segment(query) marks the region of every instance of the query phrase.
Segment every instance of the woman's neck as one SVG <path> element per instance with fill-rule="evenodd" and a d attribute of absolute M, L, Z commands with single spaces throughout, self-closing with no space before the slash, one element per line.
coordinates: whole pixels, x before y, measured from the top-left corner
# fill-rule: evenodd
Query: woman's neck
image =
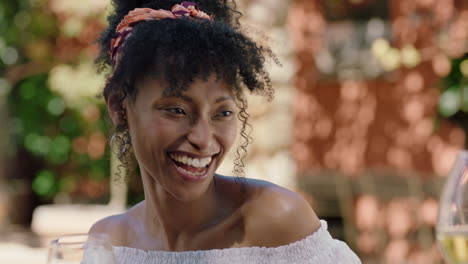
<path fill-rule="evenodd" d="M 160 237 L 167 242 L 167 246 L 169 250 L 173 250 L 177 248 L 184 247 L 184 244 L 188 243 L 187 239 L 194 237 L 197 233 L 211 225 L 217 221 L 222 213 L 219 210 L 224 207 L 219 204 L 222 200 L 216 190 L 214 182 L 211 183 L 207 190 L 202 196 L 195 200 L 186 202 L 179 201 L 166 191 L 158 184 L 151 180 L 151 182 L 145 182 L 144 187 L 145 197 L 143 219 L 143 229 L 150 235 L 156 237 Z M 144 177 L 144 179 L 151 179 L 151 177 Z"/>

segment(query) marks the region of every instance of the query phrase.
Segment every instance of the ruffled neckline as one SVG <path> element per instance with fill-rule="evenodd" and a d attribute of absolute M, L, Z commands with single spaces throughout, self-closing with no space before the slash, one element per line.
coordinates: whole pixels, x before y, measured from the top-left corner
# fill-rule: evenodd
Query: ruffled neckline
<path fill-rule="evenodd" d="M 304 249 L 318 248 L 317 247 L 321 248 L 320 245 L 324 245 L 323 241 L 326 239 L 332 240 L 332 238 L 328 231 L 328 226 L 326 221 L 320 220 L 321 225 L 319 229 L 312 234 L 298 241 L 286 245 L 275 247 L 260 247 L 256 246 L 252 247 L 228 248 L 222 249 L 198 250 L 194 251 L 148 251 L 140 249 L 120 246 L 115 246 L 113 250 L 125 255 L 148 255 L 154 257 L 172 257 L 176 256 L 181 258 L 194 257 L 206 257 L 210 255 L 223 256 L 223 255 L 236 256 L 248 255 L 261 253 L 264 254 L 274 254 L 275 252 L 296 251 L 300 251 Z"/>

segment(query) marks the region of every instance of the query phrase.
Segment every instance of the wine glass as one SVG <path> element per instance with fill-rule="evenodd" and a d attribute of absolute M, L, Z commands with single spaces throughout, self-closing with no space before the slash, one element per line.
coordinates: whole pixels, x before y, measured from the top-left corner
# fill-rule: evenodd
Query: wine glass
<path fill-rule="evenodd" d="M 113 253 L 112 246 L 107 235 L 98 233 L 91 234 L 84 234 L 64 235 L 50 242 L 47 264 L 116 264 L 115 258 Z"/>
<path fill-rule="evenodd" d="M 454 264 L 468 264 L 468 151 L 463 151 L 458 154 L 449 176 L 445 184 L 440 200 L 440 205 L 437 225 L 436 229 L 439 245 L 446 259 Z"/>

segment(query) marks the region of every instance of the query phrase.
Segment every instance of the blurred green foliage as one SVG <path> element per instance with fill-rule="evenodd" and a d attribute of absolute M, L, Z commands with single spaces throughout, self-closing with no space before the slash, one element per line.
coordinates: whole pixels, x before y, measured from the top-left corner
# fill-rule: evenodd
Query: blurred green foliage
<path fill-rule="evenodd" d="M 85 6 L 91 11 L 76 10 L 75 1 L 47 0 L 0 0 L 0 95 L 6 95 L 9 114 L 8 127 L 11 137 L 11 156 L 19 155 L 24 152 L 38 160 L 41 165 L 40 171 L 32 171 L 32 190 L 45 201 L 49 201 L 61 193 L 72 199 L 99 201 L 107 198 L 110 172 L 107 147 L 108 123 L 103 117 L 106 115 L 104 102 L 96 98 L 103 81 L 94 71 L 91 63 L 97 51 L 94 41 L 102 27 L 102 19 L 105 15 L 102 5 L 98 0 L 99 8 L 90 4 Z M 81 25 L 71 34 L 69 28 L 72 23 Z"/>
<path fill-rule="evenodd" d="M 452 58 L 450 72 L 445 77 L 441 79 L 441 95 L 439 99 L 439 114 L 438 119 L 446 119 L 460 126 L 464 131 L 466 136 L 468 136 L 468 52 L 457 58 Z M 465 142 L 465 148 L 468 149 L 468 138 Z"/>
<path fill-rule="evenodd" d="M 451 69 L 447 76 L 444 77 L 441 82 L 441 86 L 442 92 L 439 103 L 439 112 L 443 117 L 449 118 L 453 116 L 460 111 L 468 114 L 468 75 L 467 71 L 468 57 L 468 53 L 465 53 L 464 56 L 457 58 L 453 58 L 451 61 Z"/>

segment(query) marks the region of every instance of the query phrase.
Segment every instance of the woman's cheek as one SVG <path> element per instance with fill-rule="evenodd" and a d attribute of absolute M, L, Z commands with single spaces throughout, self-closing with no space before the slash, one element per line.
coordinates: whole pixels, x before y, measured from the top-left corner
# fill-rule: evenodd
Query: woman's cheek
<path fill-rule="evenodd" d="M 155 124 L 154 131 L 158 131 L 161 134 L 167 135 L 169 138 L 181 136 L 179 135 L 186 133 L 188 125 L 188 122 L 184 120 L 158 120 L 160 121 Z"/>
<path fill-rule="evenodd" d="M 237 122 L 230 122 L 229 124 L 222 127 L 221 130 L 220 134 L 222 135 L 223 141 L 224 141 L 227 148 L 231 148 L 235 141 L 237 136 L 238 131 L 237 130 Z"/>

